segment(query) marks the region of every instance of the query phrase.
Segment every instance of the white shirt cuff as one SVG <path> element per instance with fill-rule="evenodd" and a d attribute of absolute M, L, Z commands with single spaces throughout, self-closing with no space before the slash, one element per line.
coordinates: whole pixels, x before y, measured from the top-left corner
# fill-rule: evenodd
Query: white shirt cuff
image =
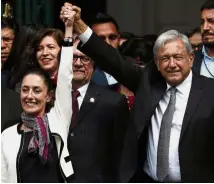
<path fill-rule="evenodd" d="M 83 46 L 87 41 L 88 41 L 92 34 L 92 30 L 88 27 L 87 27 L 86 31 L 80 35 L 79 34 L 79 38 L 82 43 Z"/>

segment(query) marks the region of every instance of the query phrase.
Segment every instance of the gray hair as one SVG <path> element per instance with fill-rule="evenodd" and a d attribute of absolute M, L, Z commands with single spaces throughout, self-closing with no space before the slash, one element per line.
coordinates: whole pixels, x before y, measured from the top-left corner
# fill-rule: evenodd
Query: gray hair
<path fill-rule="evenodd" d="M 182 34 L 176 30 L 170 30 L 168 31 L 167 31 L 161 34 L 157 39 L 154 45 L 153 50 L 154 56 L 156 56 L 158 52 L 158 50 L 162 47 L 167 43 L 174 40 L 179 39 L 181 39 L 185 45 L 187 53 L 191 54 L 193 50 L 191 45 L 188 39 L 188 37 L 183 34 Z"/>

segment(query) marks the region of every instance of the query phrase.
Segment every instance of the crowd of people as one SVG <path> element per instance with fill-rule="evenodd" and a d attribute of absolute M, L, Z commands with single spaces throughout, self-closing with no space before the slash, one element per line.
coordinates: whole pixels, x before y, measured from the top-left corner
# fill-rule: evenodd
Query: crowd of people
<path fill-rule="evenodd" d="M 18 26 L 14 19 L 2 17 L 1 28 L 1 95 L 2 102 L 1 121 L 1 181 L 12 183 L 20 182 L 25 183 L 61 183 L 65 182 L 84 183 L 91 183 L 132 182 L 136 183 L 173 182 L 214 182 L 214 100 L 212 92 L 214 85 L 214 0 L 208 0 L 200 8 L 200 26 L 184 33 L 172 29 L 157 35 L 150 34 L 139 36 L 126 32 L 121 32 L 117 23 L 114 18 L 106 14 L 98 13 L 87 25 L 81 17 L 81 8 L 69 3 L 65 3 L 59 12 L 59 16 L 65 27 L 64 34 L 61 30 L 34 24 Z"/>

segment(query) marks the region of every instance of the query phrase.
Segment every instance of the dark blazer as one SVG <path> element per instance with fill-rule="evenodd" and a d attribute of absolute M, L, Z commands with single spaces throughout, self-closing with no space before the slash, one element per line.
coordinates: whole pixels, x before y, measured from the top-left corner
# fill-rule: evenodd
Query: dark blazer
<path fill-rule="evenodd" d="M 194 52 L 195 58 L 194 57 L 193 68 L 192 69 L 194 73 L 200 75 L 201 65 L 203 60 L 203 56 L 201 48 L 200 50 L 198 50 Z"/>
<path fill-rule="evenodd" d="M 1 132 L 8 127 L 13 125 L 17 123 L 19 122 L 17 121 L 13 121 L 20 119 L 21 115 L 22 109 L 20 101 L 20 94 L 8 89 L 4 87 L 2 87 L 1 90 L 1 127 Z"/>
<path fill-rule="evenodd" d="M 135 101 L 131 117 L 131 122 L 128 128 L 124 147 L 122 164 L 121 165 L 121 182 L 128 182 L 140 168 L 142 170 L 138 173 L 142 173 L 144 162 L 146 158 L 146 151 L 148 138 L 147 134 L 148 128 L 151 124 L 151 118 L 154 113 L 155 109 L 163 95 L 167 87 L 164 79 L 158 71 L 154 63 L 150 63 L 145 69 L 139 68 L 123 58 L 118 51 L 109 46 L 104 41 L 94 34 L 93 34 L 87 42 L 81 47 L 79 49 L 94 60 L 96 64 L 100 66 L 100 68 L 112 75 L 120 83 L 127 87 L 135 93 Z M 182 182 L 214 182 L 214 122 L 214 100 L 213 96 L 214 84 L 214 80 L 193 74 L 193 79 L 188 101 L 181 131 L 179 146 L 179 156 Z"/>
<path fill-rule="evenodd" d="M 6 88 L 8 85 L 7 86 L 9 75 L 10 74 L 9 71 L 5 70 L 2 70 L 1 73 L 1 87 L 2 87 Z"/>
<path fill-rule="evenodd" d="M 77 125 L 70 130 L 68 142 L 69 149 L 74 170 L 74 176 L 71 182 L 83 182 L 81 183 L 90 182 L 117 182 L 119 173 L 119 164 L 121 157 L 125 133 L 129 119 L 129 111 L 127 101 L 125 97 L 119 93 L 106 89 L 91 82 L 90 83 L 78 114 L 77 121 Z"/>

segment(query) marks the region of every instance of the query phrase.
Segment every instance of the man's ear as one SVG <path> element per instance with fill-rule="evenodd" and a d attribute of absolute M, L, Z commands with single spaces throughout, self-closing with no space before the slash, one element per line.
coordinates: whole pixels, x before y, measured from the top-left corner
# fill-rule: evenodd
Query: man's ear
<path fill-rule="evenodd" d="M 154 61 L 156 65 L 158 70 L 159 70 L 159 62 L 156 56 L 154 57 Z"/>
<path fill-rule="evenodd" d="M 46 102 L 48 103 L 53 99 L 54 93 L 52 89 L 49 93 L 48 91 L 48 94 Z"/>
<path fill-rule="evenodd" d="M 192 52 L 189 57 L 189 60 L 191 68 L 192 68 L 194 60 L 195 57 L 194 52 Z"/>

